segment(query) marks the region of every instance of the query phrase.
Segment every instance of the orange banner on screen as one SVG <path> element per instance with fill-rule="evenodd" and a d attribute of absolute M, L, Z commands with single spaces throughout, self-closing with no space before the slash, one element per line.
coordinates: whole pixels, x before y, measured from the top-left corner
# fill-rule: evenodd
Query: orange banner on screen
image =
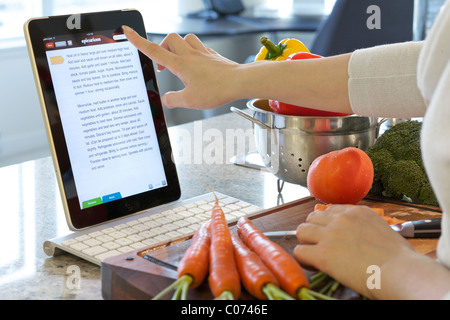
<path fill-rule="evenodd" d="M 53 57 L 50 57 L 51 65 L 56 65 L 65 63 L 64 62 L 64 58 L 61 56 L 57 56 Z"/>

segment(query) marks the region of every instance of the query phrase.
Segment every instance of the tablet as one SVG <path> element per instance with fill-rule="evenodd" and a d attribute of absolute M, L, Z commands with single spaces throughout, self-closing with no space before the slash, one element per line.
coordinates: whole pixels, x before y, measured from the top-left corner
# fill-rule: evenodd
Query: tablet
<path fill-rule="evenodd" d="M 149 209 L 179 199 L 181 194 L 175 165 L 173 161 L 171 146 L 152 61 L 136 49 L 127 39 L 120 26 L 128 25 L 146 38 L 146 32 L 141 14 L 135 10 L 115 11 L 31 19 L 25 25 L 24 29 L 45 125 L 68 224 L 71 229 L 78 230 Z"/>

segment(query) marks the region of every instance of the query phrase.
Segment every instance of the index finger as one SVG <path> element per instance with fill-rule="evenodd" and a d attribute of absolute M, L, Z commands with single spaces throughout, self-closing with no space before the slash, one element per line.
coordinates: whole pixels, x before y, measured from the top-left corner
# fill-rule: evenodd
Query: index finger
<path fill-rule="evenodd" d="M 160 46 L 142 37 L 136 32 L 128 26 L 122 26 L 124 33 L 129 41 L 140 51 L 152 60 L 156 62 L 159 66 L 168 67 L 170 70 L 170 66 L 174 58 L 173 54 Z M 160 70 L 162 68 L 157 68 Z"/>

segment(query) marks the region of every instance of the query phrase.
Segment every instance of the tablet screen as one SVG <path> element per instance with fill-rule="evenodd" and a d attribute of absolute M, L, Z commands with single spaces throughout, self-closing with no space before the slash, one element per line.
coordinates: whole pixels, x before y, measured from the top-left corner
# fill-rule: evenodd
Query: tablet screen
<path fill-rule="evenodd" d="M 123 34 L 116 34 L 111 30 L 102 34 L 96 33 L 83 34 L 76 36 L 60 36 L 45 42 L 47 49 L 46 53 L 53 82 L 61 119 L 81 208 L 86 208 L 166 186 L 167 180 L 164 170 L 144 79 L 140 65 L 139 54 L 135 47 L 127 41 Z"/>
<path fill-rule="evenodd" d="M 165 153 L 170 150 L 166 127 L 152 63 L 127 40 L 120 27 L 102 29 L 89 25 L 88 29 L 62 32 L 42 32 L 34 44 L 41 47 L 40 53 L 45 60 L 50 82 L 43 84 L 48 89 L 44 94 L 47 113 L 57 112 L 57 116 L 49 114 L 49 122 L 60 166 L 69 168 L 68 172 L 61 172 L 72 220 L 86 221 L 83 225 L 119 217 L 156 204 L 173 201 L 179 197 L 178 182 L 173 176 L 175 169 Z M 175 194 L 161 196 L 164 190 Z M 64 136 L 64 143 L 59 142 L 59 135 Z"/>

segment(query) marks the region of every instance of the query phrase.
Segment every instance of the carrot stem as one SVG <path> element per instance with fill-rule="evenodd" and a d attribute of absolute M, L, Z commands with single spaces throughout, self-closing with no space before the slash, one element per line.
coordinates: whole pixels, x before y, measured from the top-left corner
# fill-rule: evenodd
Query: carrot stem
<path fill-rule="evenodd" d="M 326 300 L 336 300 L 336 299 L 318 292 L 316 292 L 305 287 L 303 287 L 299 290 L 298 294 L 298 298 L 301 300 L 315 300 L 319 299 Z"/>
<path fill-rule="evenodd" d="M 332 296 L 339 286 L 340 284 L 339 282 L 332 278 L 328 275 L 322 272 L 317 272 L 317 273 L 311 276 L 310 279 L 310 288 L 316 290 L 316 288 L 325 282 L 326 282 L 325 285 L 317 292 L 331 296 Z"/>
<path fill-rule="evenodd" d="M 310 287 L 313 289 L 315 289 L 317 286 L 328 278 L 328 275 L 322 272 L 318 272 L 310 277 Z"/>
<path fill-rule="evenodd" d="M 234 300 L 233 293 L 230 291 L 226 290 L 224 291 L 220 294 L 221 295 L 217 297 L 213 300 Z"/>
<path fill-rule="evenodd" d="M 159 300 L 172 290 L 176 290 L 172 298 L 172 300 L 178 299 L 181 295 L 181 298 L 185 300 L 187 295 L 187 291 L 190 285 L 193 281 L 192 277 L 188 275 L 184 275 L 175 281 L 170 285 L 153 298 L 152 300 Z"/>
<path fill-rule="evenodd" d="M 271 283 L 267 283 L 263 288 L 262 290 L 269 300 L 294 300 L 291 296 L 286 293 L 277 286 Z"/>

